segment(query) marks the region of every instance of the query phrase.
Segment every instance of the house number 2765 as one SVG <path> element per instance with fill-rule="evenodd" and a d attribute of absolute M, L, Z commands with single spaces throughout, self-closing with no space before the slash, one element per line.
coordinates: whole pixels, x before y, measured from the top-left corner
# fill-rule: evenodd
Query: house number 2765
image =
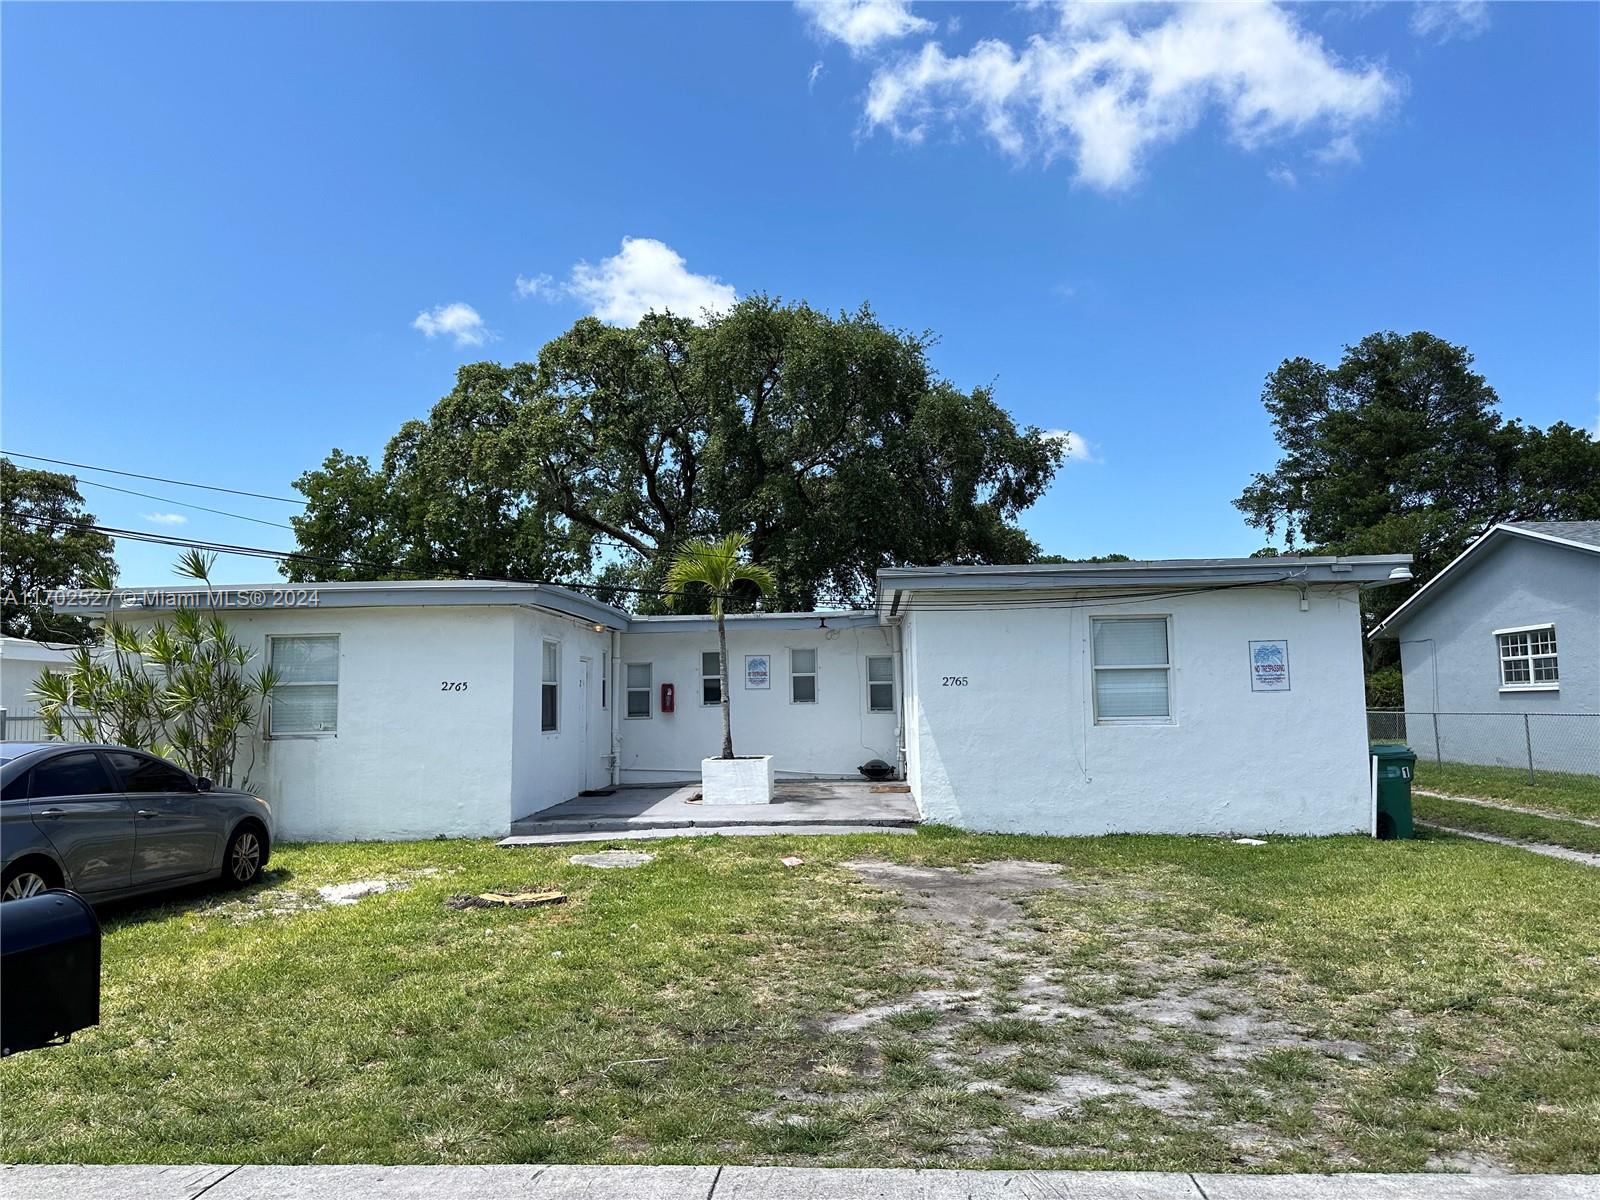
<path fill-rule="evenodd" d="M 942 676 L 942 685 L 945 687 L 964 687 L 968 686 L 969 680 L 968 676 Z"/>
<path fill-rule="evenodd" d="M 441 681 L 441 691 L 446 692 L 463 692 L 467 690 L 468 686 L 467 681 Z"/>

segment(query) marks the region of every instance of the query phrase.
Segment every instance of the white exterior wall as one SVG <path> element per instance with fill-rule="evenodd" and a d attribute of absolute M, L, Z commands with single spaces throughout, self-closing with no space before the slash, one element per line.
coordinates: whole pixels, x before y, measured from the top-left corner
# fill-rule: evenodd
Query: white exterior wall
<path fill-rule="evenodd" d="M 232 611 L 222 614 L 236 637 L 256 654 L 251 670 L 267 663 L 269 636 L 339 635 L 337 732 L 274 737 L 243 749 L 234 783 L 248 785 L 271 804 L 279 840 L 339 841 L 504 835 L 511 820 L 513 673 L 512 647 L 514 609 L 502 607 L 388 607 Z M 118 617 L 119 621 L 147 625 L 157 614 Z M 446 682 L 466 682 L 466 690 L 443 690 Z"/>
<path fill-rule="evenodd" d="M 533 608 L 514 611 L 513 633 L 514 675 L 511 730 L 512 748 L 511 816 L 520 817 L 572 798 L 586 788 L 606 786 L 610 776 L 610 713 L 601 707 L 601 667 L 610 648 L 611 634 L 594 631 L 593 626 Z M 542 643 L 549 638 L 559 645 L 558 722 L 554 732 L 541 730 Z"/>
<path fill-rule="evenodd" d="M 511 608 L 394 608 L 252 613 L 228 617 L 233 630 L 268 662 L 268 635 L 338 634 L 341 640 L 337 733 L 272 737 L 266 742 L 254 777 L 272 807 L 281 839 L 327 841 L 504 835 L 511 819 L 512 705 Z M 445 682 L 466 682 L 464 691 L 442 689 Z"/>
<path fill-rule="evenodd" d="M 47 669 L 61 671 L 71 661 L 72 649 L 48 646 L 22 638 L 0 637 L 0 706 L 11 716 L 30 715 L 37 711 L 37 703 L 29 696 L 40 673 Z"/>
<path fill-rule="evenodd" d="M 897 764 L 897 714 L 868 712 L 866 658 L 893 654 L 892 630 L 877 626 L 822 629 L 812 623 L 803 628 L 775 627 L 775 623 L 732 619 L 728 628 L 729 677 L 734 745 L 738 755 L 772 754 L 777 776 L 855 777 L 858 765 L 874 758 Z M 653 664 L 650 719 L 619 719 L 621 783 L 697 781 L 701 759 L 721 753 L 721 707 L 701 704 L 700 654 L 718 650 L 716 630 L 681 631 L 638 621 L 621 639 L 622 651 L 614 675 L 615 704 L 625 705 L 625 663 L 646 661 Z M 817 701 L 809 704 L 791 703 L 789 649 L 810 648 L 817 650 Z M 756 690 L 744 688 L 744 656 L 759 653 L 772 656 L 771 689 Z M 676 712 L 660 712 L 660 684 L 671 682 L 676 686 Z M 899 678 L 894 686 L 897 710 L 904 699 Z"/>
<path fill-rule="evenodd" d="M 1300 612 L 1298 588 L 1248 588 L 1086 608 L 1004 607 L 1019 594 L 961 597 L 994 608 L 950 610 L 957 593 L 918 593 L 905 620 L 908 777 L 925 820 L 980 830 L 1083 835 L 1116 832 L 1329 834 L 1368 831 L 1371 817 L 1358 601 L 1355 587 L 1312 586 L 1309 612 Z M 1170 614 L 1173 725 L 1095 725 L 1089 660 L 1090 617 Z M 1247 642 L 1287 638 L 1292 682 L 1289 692 L 1251 692 Z M 966 676 L 967 686 L 943 686 L 944 676 Z M 916 601 L 934 595 L 921 611 Z"/>

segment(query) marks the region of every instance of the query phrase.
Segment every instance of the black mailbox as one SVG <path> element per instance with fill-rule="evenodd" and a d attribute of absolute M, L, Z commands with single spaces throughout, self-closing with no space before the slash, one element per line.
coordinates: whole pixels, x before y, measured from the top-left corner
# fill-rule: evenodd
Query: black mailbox
<path fill-rule="evenodd" d="M 69 1039 L 72 1032 L 99 1024 L 101 956 L 101 928 L 90 904 L 71 891 L 52 891 L 33 897 L 0 903 L 0 1057 Z"/>

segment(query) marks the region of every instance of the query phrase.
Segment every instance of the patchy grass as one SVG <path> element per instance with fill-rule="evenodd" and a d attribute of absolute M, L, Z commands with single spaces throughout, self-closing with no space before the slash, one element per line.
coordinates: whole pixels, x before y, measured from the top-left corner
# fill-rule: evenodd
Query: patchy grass
<path fill-rule="evenodd" d="M 1460 829 L 1492 834 L 1530 843 L 1545 843 L 1593 853 L 1600 853 L 1600 828 L 1559 819 L 1418 795 L 1413 797 L 1414 815 L 1421 819 Z"/>
<path fill-rule="evenodd" d="M 1415 786 L 1458 796 L 1505 801 L 1524 807 L 1542 809 L 1552 813 L 1600 821 L 1600 776 L 1538 771 L 1530 784 L 1526 770 L 1497 767 L 1483 767 L 1452 763 L 1436 764 L 1420 757 L 1415 770 Z"/>
<path fill-rule="evenodd" d="M 653 864 L 610 872 L 571 867 L 562 848 L 499 850 L 482 841 L 283 847 L 263 888 L 243 895 L 201 893 L 106 914 L 103 1023 L 64 1046 L 0 1061 L 7 1160 L 25 1162 L 696 1162 L 1228 1170 L 1405 1170 L 1489 1165 L 1528 1170 L 1600 1171 L 1600 886 L 1590 869 L 1467 840 L 1275 839 L 1260 848 L 1207 839 L 978 837 L 935 828 L 913 837 L 694 839 L 652 842 Z M 569 892 L 567 905 L 529 910 L 445 908 L 451 894 L 549 887 Z M 316 887 L 375 878 L 408 885 L 343 908 L 317 904 Z"/>

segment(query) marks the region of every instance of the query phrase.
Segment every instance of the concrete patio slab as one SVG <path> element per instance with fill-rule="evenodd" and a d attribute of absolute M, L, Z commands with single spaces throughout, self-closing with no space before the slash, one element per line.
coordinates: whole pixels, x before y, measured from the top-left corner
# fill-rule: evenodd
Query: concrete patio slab
<path fill-rule="evenodd" d="M 910 826 L 838 825 L 739 825 L 723 827 L 716 826 L 561 833 L 506 837 L 497 843 L 501 847 L 620 842 L 696 836 L 785 836 L 873 834 L 907 835 L 915 833 L 915 828 Z"/>
<path fill-rule="evenodd" d="M 586 832 L 618 832 L 640 829 L 680 829 L 711 827 L 808 825 L 910 827 L 921 821 L 915 802 L 908 791 L 874 791 L 884 786 L 862 780 L 786 780 L 778 782 L 771 805 L 708 805 L 698 800 L 699 784 L 653 787 L 623 787 L 605 796 L 581 796 L 513 821 L 510 832 L 513 837 Z"/>

